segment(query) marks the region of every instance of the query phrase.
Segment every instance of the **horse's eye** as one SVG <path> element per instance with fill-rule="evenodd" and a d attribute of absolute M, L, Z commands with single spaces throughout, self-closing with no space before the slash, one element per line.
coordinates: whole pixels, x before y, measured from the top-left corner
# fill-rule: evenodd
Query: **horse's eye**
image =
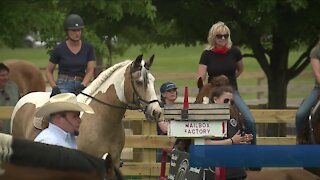
<path fill-rule="evenodd" d="M 137 79 L 136 83 L 138 86 L 142 86 L 143 84 L 143 82 L 142 81 L 138 81 Z"/>

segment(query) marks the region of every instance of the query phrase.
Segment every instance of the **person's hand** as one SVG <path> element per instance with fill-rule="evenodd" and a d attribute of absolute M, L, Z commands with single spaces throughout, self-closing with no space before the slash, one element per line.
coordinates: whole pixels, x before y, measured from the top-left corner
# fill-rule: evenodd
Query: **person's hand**
<path fill-rule="evenodd" d="M 61 93 L 60 88 L 59 90 L 58 86 L 54 86 L 52 89 L 52 91 L 50 97 L 52 97 L 53 96 Z"/>
<path fill-rule="evenodd" d="M 233 144 L 240 144 L 241 143 L 243 138 L 242 137 L 239 129 L 236 134 L 231 138 Z"/>
<path fill-rule="evenodd" d="M 75 95 L 78 95 L 81 91 L 82 93 L 82 89 L 83 91 L 86 87 L 82 84 L 81 84 L 75 88 Z"/>
<path fill-rule="evenodd" d="M 233 142 L 233 144 L 250 144 L 252 139 L 253 139 L 253 135 L 251 134 L 246 134 L 242 136 L 241 135 L 240 130 L 231 138 Z"/>
<path fill-rule="evenodd" d="M 246 144 L 251 144 L 251 142 L 253 139 L 253 135 L 251 134 L 245 134 L 244 137 L 244 139 L 245 137 L 244 142 L 246 142 Z"/>

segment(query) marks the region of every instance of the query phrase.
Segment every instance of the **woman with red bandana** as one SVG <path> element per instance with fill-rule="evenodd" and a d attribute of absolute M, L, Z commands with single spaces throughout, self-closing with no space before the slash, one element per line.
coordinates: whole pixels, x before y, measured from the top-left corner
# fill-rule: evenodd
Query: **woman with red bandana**
<path fill-rule="evenodd" d="M 252 144 L 256 144 L 256 134 L 255 121 L 250 111 L 250 110 L 241 97 L 239 93 L 237 83 L 237 79 L 243 71 L 243 66 L 242 55 L 239 49 L 232 46 L 230 30 L 223 22 L 218 22 L 215 24 L 213 24 L 208 34 L 208 43 L 207 47 L 203 52 L 201 56 L 198 68 L 198 77 L 200 77 L 204 80 L 206 80 L 206 76 L 208 73 L 208 82 L 212 81 L 212 78 L 220 75 L 224 75 L 228 77 L 230 83 L 234 91 L 233 95 L 235 104 L 244 117 L 246 121 L 246 134 L 253 134 L 253 139 Z"/>

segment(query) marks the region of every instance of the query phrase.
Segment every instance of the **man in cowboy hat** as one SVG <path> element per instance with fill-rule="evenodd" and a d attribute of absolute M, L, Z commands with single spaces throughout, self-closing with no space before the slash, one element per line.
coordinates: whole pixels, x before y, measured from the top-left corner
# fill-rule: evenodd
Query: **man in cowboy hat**
<path fill-rule="evenodd" d="M 34 141 L 39 142 L 50 144 L 57 145 L 69 148 L 77 149 L 77 146 L 75 138 L 79 133 L 79 129 L 81 121 L 80 117 L 80 112 L 84 112 L 92 114 L 94 113 L 93 109 L 88 105 L 84 103 L 77 101 L 75 94 L 71 93 L 63 93 L 51 97 L 47 103 L 40 107 L 36 113 L 36 117 L 49 117 L 49 126 L 45 129 L 36 137 Z"/>

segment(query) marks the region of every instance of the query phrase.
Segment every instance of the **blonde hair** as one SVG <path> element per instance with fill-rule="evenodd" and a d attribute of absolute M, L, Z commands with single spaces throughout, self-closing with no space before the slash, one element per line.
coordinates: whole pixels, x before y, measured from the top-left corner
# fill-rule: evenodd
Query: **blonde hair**
<path fill-rule="evenodd" d="M 210 50 L 216 47 L 215 46 L 216 35 L 223 30 L 225 30 L 229 35 L 228 40 L 227 38 L 227 43 L 226 47 L 229 48 L 231 48 L 232 44 L 231 38 L 231 34 L 230 29 L 226 26 L 224 22 L 222 22 L 220 21 L 214 24 L 213 24 L 209 31 L 207 41 L 208 39 L 208 44 L 206 48 L 206 50 Z"/>

